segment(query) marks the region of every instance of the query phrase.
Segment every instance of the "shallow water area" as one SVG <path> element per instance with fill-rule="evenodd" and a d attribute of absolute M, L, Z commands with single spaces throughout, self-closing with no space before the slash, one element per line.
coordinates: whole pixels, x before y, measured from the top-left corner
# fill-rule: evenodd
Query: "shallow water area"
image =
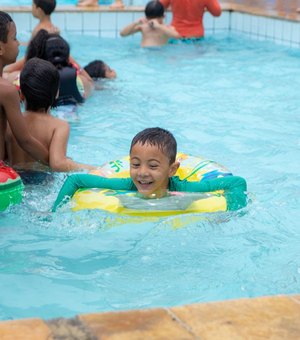
<path fill-rule="evenodd" d="M 72 54 L 82 66 L 97 58 L 103 59 L 119 74 L 116 80 L 103 82 L 103 89 L 96 92 L 78 111 L 77 119 L 71 121 L 71 132 L 68 155 L 78 161 L 98 165 L 127 155 L 132 136 L 146 127 L 161 126 L 173 132 L 178 142 L 178 150 L 194 155 L 202 155 L 223 164 L 235 174 L 247 178 L 250 202 L 248 207 L 238 212 L 169 217 L 155 222 L 144 221 L 139 222 L 98 211 L 71 212 L 68 205 L 55 213 L 49 212 L 66 174 L 58 174 L 42 183 L 26 186 L 23 203 L 0 214 L 0 316 L 2 320 L 37 316 L 47 318 L 99 311 L 121 310 L 161 306 L 171 306 L 196 302 L 279 294 L 299 293 L 300 285 L 299 226 L 299 171 L 300 123 L 298 119 L 300 75 L 300 50 L 277 46 L 272 43 L 250 40 L 238 35 L 219 34 L 207 37 L 201 44 L 189 45 L 179 44 L 153 49 L 140 49 L 138 38 L 120 40 L 91 37 L 64 35 L 70 41 Z"/>

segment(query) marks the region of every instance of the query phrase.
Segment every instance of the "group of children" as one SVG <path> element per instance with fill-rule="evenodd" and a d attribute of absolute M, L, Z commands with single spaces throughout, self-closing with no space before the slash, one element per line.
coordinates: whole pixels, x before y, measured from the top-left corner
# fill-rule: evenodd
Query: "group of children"
<path fill-rule="evenodd" d="M 37 169 L 36 164 L 48 166 L 54 171 L 92 170 L 95 166 L 78 163 L 67 157 L 67 146 L 70 128 L 68 123 L 52 116 L 49 110 L 56 105 L 65 105 L 74 99 L 82 103 L 92 90 L 94 79 L 101 77 L 113 78 L 117 75 L 102 61 L 93 61 L 82 70 L 70 55 L 69 45 L 59 34 L 49 17 L 45 21 L 45 16 L 49 15 L 49 9 L 40 9 L 45 0 L 34 0 L 34 12 L 41 20 L 29 43 L 25 58 L 9 68 L 17 59 L 19 43 L 16 37 L 16 25 L 7 13 L 0 11 L 0 160 L 4 160 L 17 169 Z M 55 203 L 54 210 L 68 197 L 72 196 L 77 189 L 83 187 L 100 187 L 104 188 L 134 190 L 148 198 L 159 198 L 165 196 L 168 190 L 205 192 L 225 188 L 222 179 L 206 184 L 183 181 L 174 176 L 179 166 L 176 160 L 177 145 L 174 137 L 169 131 L 159 128 L 148 128 L 136 135 L 132 141 L 130 149 L 130 179 L 111 179 L 89 174 L 79 174 L 69 176 Z M 159 1 L 150 1 L 145 10 L 146 18 L 125 27 L 120 34 L 124 36 L 142 31 L 142 46 L 164 45 L 169 37 L 178 38 L 176 30 L 163 24 L 164 9 Z M 242 178 L 237 185 L 246 191 L 246 183 Z M 25 112 L 20 112 L 20 99 L 24 102 Z M 8 72 L 8 80 L 2 77 L 4 67 Z M 19 81 L 19 91 L 11 82 Z M 75 80 L 75 87 L 69 82 L 69 78 Z M 72 85 L 71 94 L 67 91 Z"/>

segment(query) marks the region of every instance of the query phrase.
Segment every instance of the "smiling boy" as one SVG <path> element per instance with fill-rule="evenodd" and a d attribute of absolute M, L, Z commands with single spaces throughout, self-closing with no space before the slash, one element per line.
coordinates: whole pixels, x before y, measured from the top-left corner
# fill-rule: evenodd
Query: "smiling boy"
<path fill-rule="evenodd" d="M 199 182 L 190 182 L 186 180 L 180 180 L 175 174 L 180 164 L 176 161 L 177 145 L 175 138 L 168 130 L 158 128 L 149 128 L 140 132 L 133 138 L 130 149 L 130 178 L 109 178 L 88 174 L 75 174 L 68 177 L 61 189 L 55 202 L 52 210 L 56 211 L 58 207 L 72 197 L 77 190 L 81 188 L 99 188 L 115 190 L 122 190 L 137 191 L 146 199 L 161 198 L 167 195 L 168 191 L 195 192 L 210 192 L 218 190 L 223 190 L 229 193 L 227 199 L 227 210 L 235 210 L 241 208 L 246 205 L 246 197 L 245 192 L 247 189 L 246 182 L 243 178 L 235 176 L 230 176 L 230 180 L 225 177 L 212 179 Z"/>

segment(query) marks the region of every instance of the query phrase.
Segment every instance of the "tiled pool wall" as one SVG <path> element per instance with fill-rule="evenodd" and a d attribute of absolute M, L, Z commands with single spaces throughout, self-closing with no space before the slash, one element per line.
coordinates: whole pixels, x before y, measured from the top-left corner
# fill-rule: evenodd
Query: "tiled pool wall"
<path fill-rule="evenodd" d="M 216 18 L 207 13 L 204 15 L 204 22 L 206 34 L 214 34 L 220 31 L 236 32 L 240 32 L 254 39 L 265 40 L 271 40 L 277 43 L 293 47 L 300 47 L 300 22 L 278 18 L 261 16 L 224 9 L 221 17 Z M 53 23 L 60 28 L 62 32 L 86 35 L 94 35 L 102 37 L 118 38 L 120 29 L 126 25 L 143 16 L 143 7 L 128 7 L 123 11 L 112 11 L 108 7 L 104 7 L 95 11 L 88 11 L 80 10 L 74 6 L 59 7 L 52 16 Z M 37 23 L 37 20 L 32 16 L 30 7 L 26 8 L 22 7 L 21 10 L 11 8 L 7 10 L 11 15 L 16 23 L 17 27 L 19 33 L 27 32 L 30 33 Z M 170 24 L 171 18 L 171 13 L 167 11 L 165 21 Z"/>

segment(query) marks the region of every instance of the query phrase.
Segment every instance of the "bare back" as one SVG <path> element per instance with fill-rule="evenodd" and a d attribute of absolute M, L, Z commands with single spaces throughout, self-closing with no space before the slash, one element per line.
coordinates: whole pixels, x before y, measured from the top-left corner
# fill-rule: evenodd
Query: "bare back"
<path fill-rule="evenodd" d="M 39 141 L 49 152 L 49 157 L 51 154 L 51 149 L 53 146 L 54 138 L 60 130 L 68 132 L 63 135 L 64 136 L 61 141 L 61 148 L 66 152 L 67 145 L 69 133 L 69 128 L 67 123 L 59 119 L 53 117 L 49 114 L 45 113 L 30 112 L 26 112 L 24 115 L 26 124 L 28 129 L 29 133 Z M 11 166 L 21 169 L 31 169 L 36 167 L 38 163 L 27 153 L 20 148 L 17 142 L 10 129 L 6 133 L 6 141 L 8 157 Z"/>
<path fill-rule="evenodd" d="M 141 27 L 142 37 L 141 45 L 142 47 L 153 46 L 160 46 L 165 45 L 168 41 L 169 37 L 161 32 L 157 30 L 153 29 L 147 24 L 143 24 Z"/>
<path fill-rule="evenodd" d="M 170 38 L 176 38 L 176 39 L 180 37 L 178 33 L 174 27 L 166 25 L 163 23 L 162 19 L 151 19 L 141 24 L 140 29 L 142 36 L 141 46 L 144 47 L 162 46 L 166 44 Z"/>

